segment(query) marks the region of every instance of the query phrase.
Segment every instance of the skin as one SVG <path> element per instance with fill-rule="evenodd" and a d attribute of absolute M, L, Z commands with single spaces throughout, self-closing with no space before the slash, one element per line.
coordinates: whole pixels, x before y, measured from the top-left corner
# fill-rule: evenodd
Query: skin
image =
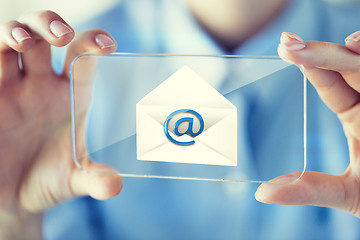
<path fill-rule="evenodd" d="M 65 23 L 58 15 L 52 12 L 38 12 L 21 16 L 18 21 L 11 21 L 0 26 L 0 151 L 1 160 L 0 165 L 0 239 L 41 239 L 41 212 L 45 209 L 74 196 L 89 195 L 97 199 L 105 199 L 117 195 L 122 189 L 121 177 L 115 174 L 97 175 L 90 175 L 75 166 L 72 159 L 71 149 L 69 81 L 69 66 L 73 58 L 83 52 L 90 52 L 101 55 L 108 54 L 115 51 L 116 44 L 105 49 L 96 44 L 95 37 L 99 34 L 109 35 L 102 30 L 93 30 L 76 34 L 72 31 L 58 38 L 50 32 L 49 25 L 54 19 Z M 63 46 L 69 44 L 64 71 L 61 75 L 54 74 L 50 61 L 50 45 Z M 11 28 L 20 27 L 26 30 L 31 37 L 19 43 L 11 36 Z M 86 161 L 86 165 L 92 170 L 110 168 L 105 166 Z M 24 68 L 20 69 L 18 63 L 18 53 L 20 51 Z"/>
<path fill-rule="evenodd" d="M 335 208 L 346 211 L 360 218 L 360 103 L 360 82 L 360 31 L 348 36 L 344 46 L 336 44 L 314 41 L 304 41 L 296 35 L 289 33 L 285 33 L 281 36 L 278 51 L 280 57 L 289 62 L 304 66 L 307 77 L 317 90 L 320 96 L 327 106 L 337 114 L 342 123 L 348 141 L 350 156 L 350 161 L 347 169 L 341 176 L 336 176 L 314 172 L 306 172 L 299 181 L 294 182 L 301 173 L 295 173 L 279 177 L 268 183 L 260 185 L 255 195 L 256 199 L 264 203 L 294 205 L 311 205 Z M 226 0 L 221 2 L 214 0 L 188 0 L 190 8 L 199 22 L 224 48 L 230 50 L 239 45 L 257 31 L 285 5 L 287 1 L 281 0 L 268 1 L 262 0 L 247 1 L 233 0 Z M 259 19 L 260 14 L 263 18 Z"/>
<path fill-rule="evenodd" d="M 221 1 L 217 0 L 187 0 L 188 5 L 195 18 L 200 24 L 225 50 L 230 51 L 234 50 L 238 46 L 264 27 L 269 21 L 279 13 L 286 4 L 288 0 L 225 0 Z"/>
<path fill-rule="evenodd" d="M 83 195 L 89 195 L 97 199 L 106 199 L 119 194 L 122 188 L 122 177 L 111 173 L 110 167 L 93 163 L 88 159 L 84 162 L 89 170 L 94 170 L 107 168 L 109 173 L 101 175 L 90 175 L 74 166 L 71 152 L 69 78 L 69 66 L 73 58 L 83 52 L 90 52 L 101 55 L 108 54 L 116 50 L 116 43 L 103 48 L 96 43 L 95 38 L 101 33 L 111 38 L 109 34 L 99 29 L 75 34 L 71 27 L 67 25 L 71 31 L 60 37 L 56 37 L 50 30 L 49 25 L 54 19 L 66 24 L 56 13 L 46 11 L 22 15 L 19 20 L 0 24 L 0 205 L 0 239 L 42 239 L 41 230 L 42 212 L 47 208 L 72 197 Z M 294 35 L 286 34 L 280 38 L 282 43 L 279 48 L 279 55 L 287 61 L 304 65 L 309 78 L 326 104 L 337 113 L 342 122 L 349 142 L 350 156 L 350 163 L 347 171 L 342 176 L 333 176 L 320 173 L 308 172 L 297 183 L 262 184 L 255 195 L 258 200 L 269 203 L 288 204 L 305 204 L 338 208 L 359 216 L 359 165 L 360 139 L 359 96 L 360 86 L 356 81 L 360 76 L 360 42 L 349 39 L 344 46 L 329 43 L 310 41 L 303 42 Z M 192 4 L 191 8 L 195 16 L 214 38 L 232 39 L 227 46 L 226 41 L 218 40 L 229 49 L 250 37 L 252 33 L 237 26 L 239 12 L 233 11 L 229 19 L 234 18 L 234 22 L 228 20 L 221 24 L 231 25 L 230 29 L 236 29 L 237 34 L 228 34 L 217 31 L 218 27 L 211 29 L 212 23 L 199 15 L 200 10 Z M 50 61 L 50 45 L 59 46 L 69 45 L 63 74 L 58 75 L 53 72 Z M 264 17 L 256 25 L 259 30 L 283 5 L 284 1 L 274 0 L 278 8 L 268 8 L 269 14 L 251 14 Z M 21 42 L 16 42 L 10 32 L 16 27 L 21 27 L 29 33 L 30 37 Z M 279 177 L 278 182 L 289 182 L 298 174 Z M 226 5 L 225 10 L 237 3 L 229 0 L 221 2 L 218 6 Z M 24 68 L 18 68 L 19 52 Z M 84 92 L 88 86 L 83 82 Z M 80 152 L 85 147 L 79 144 Z M 305 45 L 299 50 L 299 44 Z"/>
<path fill-rule="evenodd" d="M 295 179 L 300 174 L 296 173 L 278 177 L 272 181 L 281 183 L 279 184 L 273 184 L 269 183 L 263 184 L 257 190 L 256 197 L 260 202 L 291 205 L 313 205 L 340 209 L 360 217 L 360 120 L 360 85 L 359 81 L 360 77 L 360 43 L 358 39 L 360 36 L 360 31 L 351 35 L 346 39 L 345 46 L 327 42 L 309 41 L 304 42 L 298 36 L 287 33 L 283 33 L 278 50 L 279 55 L 287 61 L 298 65 L 303 64 L 307 77 L 317 90 L 318 93 L 327 106 L 337 114 L 343 126 L 345 134 L 347 138 L 349 149 L 350 161 L 347 169 L 342 175 L 336 176 L 315 172 L 306 172 L 302 178 L 298 181 L 293 183 L 288 183 Z M 303 48 L 299 49 L 299 43 L 304 44 Z"/>

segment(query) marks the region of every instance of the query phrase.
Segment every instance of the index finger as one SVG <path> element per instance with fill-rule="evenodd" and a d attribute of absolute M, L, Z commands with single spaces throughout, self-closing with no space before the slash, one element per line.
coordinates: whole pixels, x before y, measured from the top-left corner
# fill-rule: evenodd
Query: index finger
<path fill-rule="evenodd" d="M 360 59 L 360 56 L 350 51 L 344 47 L 336 44 L 313 41 L 304 41 L 296 35 L 289 33 L 283 33 L 278 50 L 279 55 L 285 60 L 296 64 L 304 66 L 307 77 L 314 86 L 322 99 L 331 109 L 337 113 L 343 112 L 349 109 L 359 102 L 359 95 L 360 85 L 356 78 L 359 78 L 359 73 L 356 67 L 357 63 Z"/>
<path fill-rule="evenodd" d="M 345 81 L 354 89 L 358 92 L 360 92 L 360 55 L 350 50 L 344 46 L 335 43 L 314 41 L 303 41 L 304 47 L 295 51 L 287 47 L 293 40 L 301 42 L 298 39 L 292 39 L 288 37 L 295 35 L 293 34 L 289 35 L 288 33 L 284 33 L 281 38 L 281 43 L 279 49 L 279 55 L 284 59 L 298 65 L 302 65 L 307 68 L 316 68 L 338 72 L 342 75 Z"/>

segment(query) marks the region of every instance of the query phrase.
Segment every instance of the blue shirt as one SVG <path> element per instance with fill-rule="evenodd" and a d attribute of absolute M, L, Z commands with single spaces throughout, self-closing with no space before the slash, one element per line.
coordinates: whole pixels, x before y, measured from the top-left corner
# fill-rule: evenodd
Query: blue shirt
<path fill-rule="evenodd" d="M 289 206 L 267 205 L 258 203 L 253 196 L 257 187 L 255 184 L 241 184 L 147 179 L 125 178 L 123 190 L 119 196 L 106 201 L 98 201 L 87 197 L 79 198 L 63 203 L 47 212 L 44 224 L 44 235 L 46 239 L 359 239 L 359 220 L 349 214 L 337 210 L 307 206 Z M 118 42 L 118 52 L 214 54 L 220 54 L 225 52 L 196 22 L 183 1 L 130 0 L 124 1 L 116 8 L 86 23 L 86 27 L 91 28 L 99 27 L 108 31 Z M 261 31 L 235 50 L 232 54 L 247 55 L 277 55 L 276 50 L 281 32 L 285 31 L 294 32 L 306 40 L 311 39 L 334 42 L 342 44 L 345 37 L 360 29 L 359 12 L 360 6 L 337 7 L 326 4 L 321 1 L 307 0 L 292 0 L 280 14 Z M 334 114 L 321 102 L 314 89 L 310 88 L 308 93 L 309 107 L 309 170 L 338 174 L 345 170 L 348 163 L 348 155 L 346 141 L 340 123 Z M 248 106 L 256 105 L 263 108 L 266 99 L 258 98 L 247 102 Z M 249 148 L 260 152 L 267 147 L 250 144 Z M 280 127 L 270 130 L 270 137 L 281 131 Z M 250 125 L 250 120 L 246 115 L 243 120 Z"/>

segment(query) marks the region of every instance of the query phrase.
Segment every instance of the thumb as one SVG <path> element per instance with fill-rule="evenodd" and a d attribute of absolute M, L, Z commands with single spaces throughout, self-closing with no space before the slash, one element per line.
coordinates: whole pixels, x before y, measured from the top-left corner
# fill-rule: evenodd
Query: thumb
<path fill-rule="evenodd" d="M 295 205 L 310 205 L 334 208 L 340 209 L 345 211 L 352 212 L 352 208 L 354 208 L 353 199 L 347 189 L 352 189 L 351 186 L 347 185 L 347 175 L 336 176 L 317 172 L 305 172 L 303 176 L 298 180 L 296 180 L 300 175 L 302 173 L 294 173 L 278 177 L 266 183 L 260 185 L 256 192 L 255 197 L 260 202 L 272 204 Z"/>
<path fill-rule="evenodd" d="M 86 167 L 86 170 L 82 169 L 76 168 L 70 180 L 73 194 L 78 195 L 89 195 L 95 199 L 104 200 L 113 197 L 117 195 L 121 192 L 123 186 L 122 183 L 122 177 L 112 168 L 106 165 L 102 164 L 98 164 L 91 162 L 89 162 Z"/>

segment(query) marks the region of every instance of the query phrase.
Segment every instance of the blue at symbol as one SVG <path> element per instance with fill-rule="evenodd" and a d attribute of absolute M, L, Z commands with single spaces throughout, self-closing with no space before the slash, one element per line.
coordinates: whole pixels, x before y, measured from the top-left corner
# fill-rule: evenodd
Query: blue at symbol
<path fill-rule="evenodd" d="M 195 141 L 194 140 L 186 142 L 180 142 L 174 139 L 170 136 L 168 126 L 170 121 L 173 116 L 179 113 L 190 113 L 196 116 L 198 119 L 200 123 L 200 128 L 195 134 L 193 131 L 193 118 L 189 117 L 185 117 L 178 120 L 176 122 L 174 126 L 174 131 L 175 135 L 179 136 L 179 137 L 185 134 L 187 134 L 191 136 L 191 137 L 195 137 L 201 133 L 204 129 L 204 121 L 201 115 L 197 112 L 193 110 L 189 109 L 181 109 L 173 112 L 166 118 L 164 125 L 164 130 L 167 137 L 170 141 L 176 144 L 181 145 L 191 145 L 195 143 Z M 181 133 L 180 133 L 178 129 L 181 123 L 183 123 L 184 122 L 188 122 L 188 128 L 185 132 Z"/>

